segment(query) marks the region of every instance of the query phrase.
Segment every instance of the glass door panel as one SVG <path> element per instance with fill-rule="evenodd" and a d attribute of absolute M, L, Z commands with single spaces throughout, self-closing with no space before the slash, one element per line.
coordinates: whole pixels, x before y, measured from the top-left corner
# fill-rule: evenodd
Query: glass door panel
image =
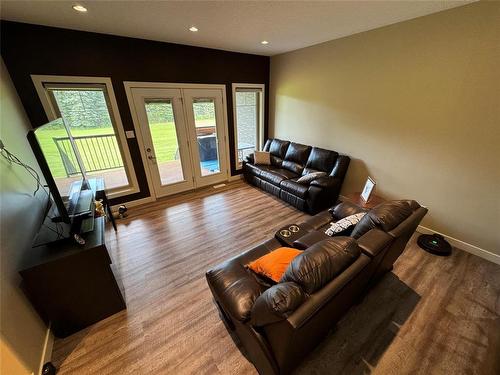
<path fill-rule="evenodd" d="M 242 167 L 243 160 L 259 148 L 261 128 L 261 122 L 263 118 L 263 88 L 257 88 L 235 87 L 233 83 L 233 88 L 235 107 L 234 106 L 235 122 L 235 139 L 237 163 L 236 168 L 239 169 Z"/>
<path fill-rule="evenodd" d="M 177 136 L 176 127 L 173 111 L 173 105 L 171 100 L 159 99 L 145 99 L 145 107 L 148 120 L 149 131 L 151 135 L 152 142 L 155 158 L 155 167 L 158 171 L 161 185 L 166 185 L 183 181 L 185 180 L 179 150 L 179 144 Z"/>
<path fill-rule="evenodd" d="M 194 180 L 192 171 L 191 158 L 189 150 L 187 130 L 182 103 L 181 91 L 177 89 L 149 88 L 132 88 L 131 91 L 138 123 L 142 137 L 143 157 L 144 163 L 150 174 L 150 180 L 155 196 L 159 197 L 188 190 L 194 188 Z"/>
<path fill-rule="evenodd" d="M 202 176 L 205 176 L 220 172 L 219 154 L 217 145 L 218 143 L 215 110 L 215 103 L 214 99 L 207 98 L 209 99 L 194 99 L 192 104 L 193 108 L 195 126 L 200 167 Z"/>
<path fill-rule="evenodd" d="M 130 186 L 129 178 L 122 154 L 122 150 L 116 135 L 115 129 L 110 115 L 107 94 L 104 88 L 99 86 L 86 88 L 56 87 L 47 86 L 47 89 L 55 109 L 69 128 L 88 175 L 102 177 L 105 181 L 106 188 L 111 190 Z M 60 154 L 61 158 L 65 157 L 64 150 L 65 144 L 69 142 L 66 131 L 62 128 L 52 127 L 49 134 L 45 134 L 50 145 L 55 150 L 54 155 Z M 55 175 L 56 180 L 63 175 L 67 172 Z"/>
<path fill-rule="evenodd" d="M 223 98 L 223 89 L 182 89 L 183 95 L 185 101 L 186 119 L 191 145 L 191 154 L 195 183 L 197 187 L 213 184 L 226 180 L 228 176 L 226 156 L 226 127 L 224 119 Z"/>

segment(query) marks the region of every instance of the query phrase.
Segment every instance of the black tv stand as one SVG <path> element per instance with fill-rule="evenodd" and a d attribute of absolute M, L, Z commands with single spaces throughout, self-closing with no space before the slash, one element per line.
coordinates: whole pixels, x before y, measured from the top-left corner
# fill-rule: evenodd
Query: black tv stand
<path fill-rule="evenodd" d="M 126 308 L 125 302 L 115 277 L 111 258 L 105 243 L 105 217 L 94 217 L 94 230 L 81 235 L 85 240 L 85 244 L 79 245 L 72 237 L 63 239 L 33 248 L 27 252 L 21 263 L 22 286 L 31 302 L 41 317 L 47 324 L 51 322 L 52 329 L 56 337 L 65 337 L 118 312 Z"/>

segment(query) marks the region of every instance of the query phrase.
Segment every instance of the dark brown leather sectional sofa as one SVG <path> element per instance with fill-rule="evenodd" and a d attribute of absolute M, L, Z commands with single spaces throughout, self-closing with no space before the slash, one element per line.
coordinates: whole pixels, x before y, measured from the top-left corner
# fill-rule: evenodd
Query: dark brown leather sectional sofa
<path fill-rule="evenodd" d="M 297 247 L 305 250 L 293 260 L 280 282 L 274 285 L 267 284 L 246 268 L 248 263 L 283 245 L 273 238 L 254 248 L 213 268 L 205 275 L 222 317 L 228 327 L 233 330 L 244 349 L 245 354 L 261 374 L 287 374 L 310 352 L 370 286 L 390 269 L 405 247 L 427 210 L 414 201 L 392 201 L 380 205 L 369 211 L 357 225 L 349 237 L 327 237 L 323 232 L 333 217 L 335 220 L 363 210 L 349 203 L 342 203 L 334 207 L 331 212 L 325 211 L 299 225 L 306 234 L 296 242 Z"/>
<path fill-rule="evenodd" d="M 246 181 L 280 198 L 301 210 L 311 214 L 315 214 L 333 205 L 338 198 L 340 190 L 350 162 L 350 158 L 333 151 L 277 139 L 267 139 L 263 150 L 271 153 L 271 165 L 255 165 L 252 155 L 243 163 L 243 173 Z M 298 178 L 312 172 L 324 172 L 328 175 L 319 178 L 306 185 L 297 183 Z"/>

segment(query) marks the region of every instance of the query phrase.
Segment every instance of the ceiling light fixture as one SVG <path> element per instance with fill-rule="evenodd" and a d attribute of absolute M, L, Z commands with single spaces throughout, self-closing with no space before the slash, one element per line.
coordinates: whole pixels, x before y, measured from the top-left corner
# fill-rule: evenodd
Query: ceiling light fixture
<path fill-rule="evenodd" d="M 261 41 L 261 44 L 266 45 L 270 43 L 266 40 L 262 40 L 264 41 Z"/>
<path fill-rule="evenodd" d="M 71 7 L 76 11 L 81 12 L 87 12 L 87 8 L 86 8 L 83 6 L 78 4 Z"/>
<path fill-rule="evenodd" d="M 191 26 L 189 29 L 189 31 L 193 32 L 197 32 L 198 30 L 198 28 L 194 26 Z"/>

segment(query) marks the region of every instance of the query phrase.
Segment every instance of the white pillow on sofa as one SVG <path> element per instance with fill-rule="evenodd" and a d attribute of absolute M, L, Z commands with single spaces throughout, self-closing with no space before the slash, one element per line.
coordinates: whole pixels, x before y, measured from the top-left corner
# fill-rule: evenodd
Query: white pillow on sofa
<path fill-rule="evenodd" d="M 355 226 L 363 217 L 367 213 L 363 212 L 344 217 L 336 222 L 332 222 L 329 228 L 324 233 L 329 236 L 333 236 L 338 234 L 350 228 Z"/>

